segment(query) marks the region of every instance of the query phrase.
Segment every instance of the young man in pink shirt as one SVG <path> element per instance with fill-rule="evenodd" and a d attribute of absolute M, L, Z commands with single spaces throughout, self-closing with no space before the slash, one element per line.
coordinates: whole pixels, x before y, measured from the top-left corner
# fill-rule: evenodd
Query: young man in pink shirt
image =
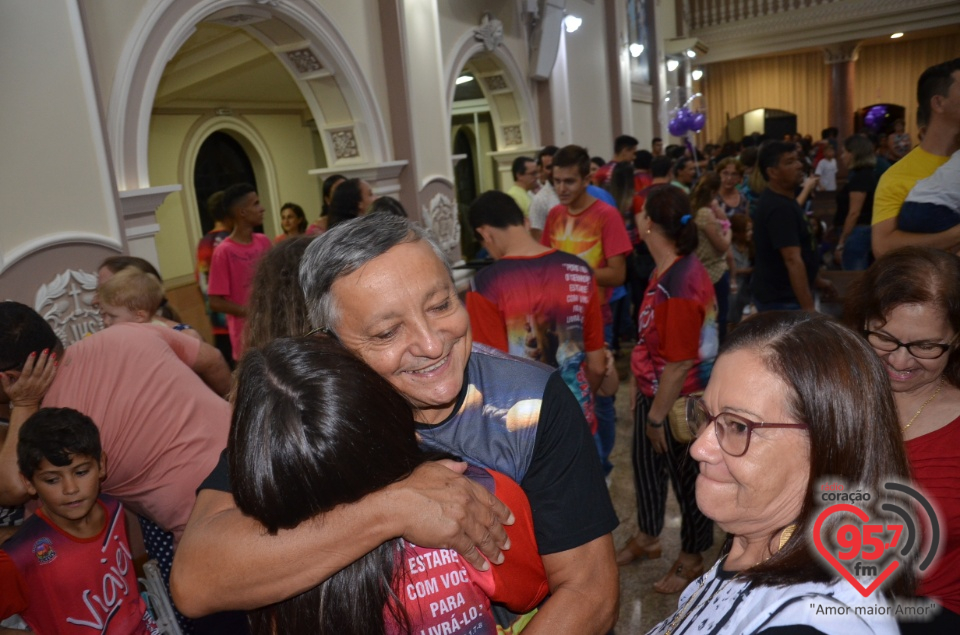
<path fill-rule="evenodd" d="M 226 314 L 234 360 L 239 360 L 244 348 L 243 332 L 247 310 L 247 302 L 258 259 L 271 247 L 271 240 L 262 233 L 254 233 L 254 229 L 263 223 L 264 209 L 255 190 L 251 184 L 240 183 L 227 188 L 224 194 L 223 205 L 233 219 L 234 228 L 230 235 L 219 244 L 214 251 L 210 266 L 208 292 L 211 311 Z"/>

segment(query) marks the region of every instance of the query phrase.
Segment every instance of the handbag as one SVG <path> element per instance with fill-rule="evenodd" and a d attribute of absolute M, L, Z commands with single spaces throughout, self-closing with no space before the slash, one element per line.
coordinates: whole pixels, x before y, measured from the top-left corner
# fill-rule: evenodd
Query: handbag
<path fill-rule="evenodd" d="M 668 421 L 671 433 L 673 437 L 677 442 L 686 444 L 690 443 L 696 438 L 687 422 L 686 411 L 686 405 L 688 397 L 698 397 L 703 395 L 702 391 L 688 395 L 683 395 L 675 401 L 668 415 Z"/>

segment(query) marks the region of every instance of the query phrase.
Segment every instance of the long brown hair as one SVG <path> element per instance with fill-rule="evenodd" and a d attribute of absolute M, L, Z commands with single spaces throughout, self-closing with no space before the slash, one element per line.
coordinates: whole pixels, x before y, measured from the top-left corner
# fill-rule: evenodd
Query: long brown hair
<path fill-rule="evenodd" d="M 876 502 L 887 479 L 909 479 L 909 467 L 889 380 L 881 362 L 865 339 L 828 317 L 801 312 L 777 311 L 759 314 L 741 323 L 728 337 L 719 356 L 742 350 L 754 351 L 763 361 L 767 369 L 780 378 L 789 389 L 784 396 L 788 412 L 796 421 L 808 424 L 810 455 L 808 486 L 794 532 L 784 546 L 768 560 L 739 575 L 759 585 L 772 586 L 817 581 L 828 582 L 837 576 L 814 559 L 810 542 L 812 528 L 823 504 L 816 486 L 825 481 L 838 479 L 868 489 Z M 916 583 L 912 566 L 903 566 L 898 577 L 887 590 L 899 593 L 910 593 Z"/>

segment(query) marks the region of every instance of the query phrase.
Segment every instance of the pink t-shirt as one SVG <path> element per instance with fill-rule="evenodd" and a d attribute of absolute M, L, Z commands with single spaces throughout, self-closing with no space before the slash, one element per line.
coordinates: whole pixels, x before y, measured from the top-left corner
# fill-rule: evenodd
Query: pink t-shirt
<path fill-rule="evenodd" d="M 214 251 L 210 267 L 208 286 L 208 295 L 222 296 L 236 304 L 246 307 L 256 267 L 260 258 L 271 246 L 271 240 L 263 234 L 254 233 L 250 244 L 241 244 L 228 237 L 219 244 Z M 227 314 L 227 325 L 230 336 L 234 359 L 238 360 L 243 352 L 243 330 L 245 322 L 244 318 Z"/>
<path fill-rule="evenodd" d="M 147 324 L 122 323 L 94 334 L 67 348 L 54 382 L 43 401 L 43 407 L 71 407 L 89 416 L 99 428 L 106 459 L 106 477 L 101 491 L 121 500 L 129 509 L 151 519 L 179 540 L 194 503 L 196 489 L 215 467 L 220 453 L 225 448 L 230 421 L 230 404 L 207 387 L 191 368 L 195 362 L 201 342 L 171 329 Z"/>

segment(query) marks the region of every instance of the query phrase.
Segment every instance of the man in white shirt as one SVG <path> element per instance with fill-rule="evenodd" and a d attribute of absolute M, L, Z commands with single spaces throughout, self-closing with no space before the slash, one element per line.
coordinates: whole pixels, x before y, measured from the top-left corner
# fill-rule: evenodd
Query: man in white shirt
<path fill-rule="evenodd" d="M 539 241 L 549 211 L 560 202 L 553 186 L 552 163 L 553 157 L 558 150 L 557 146 L 547 145 L 537 155 L 536 164 L 540 170 L 540 177 L 541 187 L 531 202 L 529 209 L 530 232 L 534 239 Z"/>

